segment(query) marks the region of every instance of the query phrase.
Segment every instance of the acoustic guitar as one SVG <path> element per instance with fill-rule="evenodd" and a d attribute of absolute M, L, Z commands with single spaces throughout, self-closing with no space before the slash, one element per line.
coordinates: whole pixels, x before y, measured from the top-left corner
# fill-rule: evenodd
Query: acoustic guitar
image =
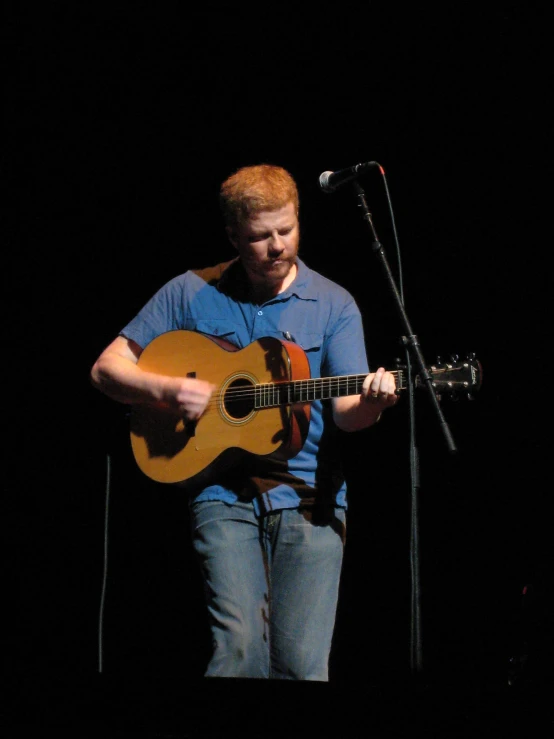
<path fill-rule="evenodd" d="M 313 401 L 360 394 L 366 374 L 311 378 L 308 360 L 304 350 L 293 342 L 270 337 L 261 338 L 241 349 L 220 338 L 185 330 L 173 330 L 160 335 L 147 345 L 138 360 L 138 365 L 144 370 L 172 376 L 195 377 L 214 383 L 216 389 L 205 412 L 198 421 L 190 424 L 170 413 L 142 405 L 132 406 L 130 417 L 130 432 L 133 455 L 140 469 L 153 480 L 164 483 L 181 484 L 209 470 L 215 463 L 231 464 L 235 453 L 245 452 L 257 455 L 272 455 L 281 459 L 289 459 L 297 454 L 306 440 L 310 419 L 310 405 Z M 482 374 L 480 362 L 471 356 L 463 360 L 430 367 L 429 371 L 436 394 L 463 394 L 469 397 L 480 387 Z M 399 392 L 406 389 L 406 371 L 401 368 L 392 370 Z M 422 387 L 420 375 L 415 378 L 415 387 Z"/>

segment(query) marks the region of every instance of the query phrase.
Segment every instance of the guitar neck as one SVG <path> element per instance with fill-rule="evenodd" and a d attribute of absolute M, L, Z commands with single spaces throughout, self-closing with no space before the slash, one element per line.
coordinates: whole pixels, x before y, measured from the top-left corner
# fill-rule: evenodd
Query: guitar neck
<path fill-rule="evenodd" d="M 268 408 L 297 403 L 306 403 L 315 401 L 360 394 L 367 373 L 363 374 L 306 379 L 300 380 L 258 384 L 254 386 L 255 405 L 256 409 Z M 403 370 L 395 370 L 391 372 L 396 377 L 397 389 L 405 389 Z"/>

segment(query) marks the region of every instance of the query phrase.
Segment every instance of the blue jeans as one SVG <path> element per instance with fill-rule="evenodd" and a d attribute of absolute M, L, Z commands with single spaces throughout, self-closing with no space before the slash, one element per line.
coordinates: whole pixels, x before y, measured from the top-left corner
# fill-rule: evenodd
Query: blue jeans
<path fill-rule="evenodd" d="M 336 614 L 345 537 L 345 510 L 331 507 L 324 522 L 316 519 L 309 510 L 286 509 L 257 519 L 251 503 L 240 502 L 232 505 L 219 501 L 203 501 L 191 505 L 191 520 L 193 545 L 199 560 L 203 576 L 213 642 L 213 653 L 205 673 L 206 677 L 265 678 L 328 681 L 328 665 Z"/>

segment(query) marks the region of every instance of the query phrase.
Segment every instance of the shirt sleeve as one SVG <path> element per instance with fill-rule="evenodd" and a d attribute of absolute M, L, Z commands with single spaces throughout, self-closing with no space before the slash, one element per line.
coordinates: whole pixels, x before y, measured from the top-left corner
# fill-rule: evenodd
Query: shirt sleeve
<path fill-rule="evenodd" d="M 179 329 L 184 326 L 184 300 L 186 280 L 183 274 L 172 279 L 160 288 L 148 301 L 128 324 L 121 329 L 120 334 L 134 341 L 143 348 L 159 335 L 168 331 Z"/>
<path fill-rule="evenodd" d="M 369 369 L 368 359 L 362 317 L 358 307 L 351 295 L 345 301 L 327 335 L 323 368 L 325 376 L 337 376 L 368 373 Z"/>

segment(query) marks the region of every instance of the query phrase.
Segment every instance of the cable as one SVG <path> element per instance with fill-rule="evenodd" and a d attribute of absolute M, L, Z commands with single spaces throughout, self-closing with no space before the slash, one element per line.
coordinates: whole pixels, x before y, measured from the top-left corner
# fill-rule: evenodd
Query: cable
<path fill-rule="evenodd" d="M 98 630 L 98 669 L 99 673 L 103 673 L 103 629 L 108 567 L 108 530 L 109 508 L 111 480 L 111 459 L 109 454 L 106 455 L 106 483 L 104 529 L 104 545 L 103 568 L 102 583 L 100 603 Z"/>

